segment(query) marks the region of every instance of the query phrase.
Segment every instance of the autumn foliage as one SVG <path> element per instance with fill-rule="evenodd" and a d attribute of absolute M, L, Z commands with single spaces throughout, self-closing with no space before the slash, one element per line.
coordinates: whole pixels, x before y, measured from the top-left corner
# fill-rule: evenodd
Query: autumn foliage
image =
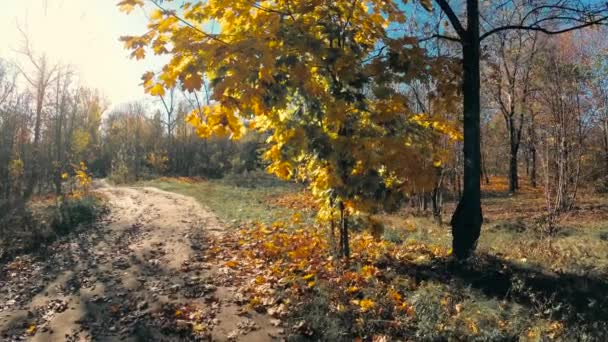
<path fill-rule="evenodd" d="M 144 89 L 152 95 L 162 95 L 177 84 L 190 93 L 204 90 L 207 101 L 193 110 L 187 119 L 201 138 L 227 135 L 238 140 L 249 128 L 268 135 L 264 157 L 269 162 L 268 171 L 283 179 L 297 180 L 308 184 L 319 205 L 319 218 L 323 221 L 340 222 L 342 235 L 347 234 L 346 217 L 353 214 L 364 217 L 373 212 L 398 208 L 405 195 L 418 187 L 432 188 L 446 152 L 433 144 L 439 135 L 455 141 L 462 136 L 445 114 L 451 112 L 457 99 L 455 74 L 459 67 L 455 60 L 430 57 L 413 37 L 389 35 L 387 28 L 405 22 L 406 18 L 397 1 L 267 1 L 260 3 L 245 1 L 209 1 L 205 2 L 186 2 L 171 11 L 160 6 L 151 13 L 147 34 L 121 38 L 135 59 L 143 58 L 147 51 L 170 55 L 171 59 L 159 73 L 148 72 L 142 76 Z M 436 94 L 432 98 L 432 112 L 425 113 L 411 107 L 407 96 L 397 85 L 432 80 L 436 81 Z M 119 3 L 125 12 L 144 2 L 125 0 Z M 340 252 L 348 255 L 348 248 Z"/>
<path fill-rule="evenodd" d="M 382 316 L 388 329 L 402 330 L 416 318 L 416 311 L 404 293 L 417 287 L 415 282 L 395 282 L 393 276 L 387 276 L 387 267 L 394 267 L 403 262 L 429 262 L 434 259 L 446 257 L 450 252 L 441 246 L 430 246 L 413 242 L 401 246 L 385 241 L 378 241 L 368 234 L 356 235 L 352 241 L 352 258 L 357 261 L 356 267 L 346 269 L 340 260 L 334 258 L 324 230 L 296 223 L 300 220 L 296 216 L 287 222 L 277 222 L 271 225 L 257 224 L 243 227 L 238 234 L 227 234 L 212 243 L 213 247 L 208 252 L 208 259 L 223 260 L 223 269 L 232 284 L 236 283 L 241 301 L 251 309 L 267 313 L 277 319 L 287 319 L 289 315 L 321 293 L 329 295 L 329 313 L 353 316 L 353 331 L 348 334 L 363 335 L 370 332 L 370 321 Z M 300 333 L 312 335 L 313 331 L 303 323 Z"/>

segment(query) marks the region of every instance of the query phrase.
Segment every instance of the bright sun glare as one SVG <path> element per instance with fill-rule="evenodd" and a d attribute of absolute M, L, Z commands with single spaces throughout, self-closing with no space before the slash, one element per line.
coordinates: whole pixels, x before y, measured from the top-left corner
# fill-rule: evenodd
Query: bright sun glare
<path fill-rule="evenodd" d="M 3 34 L 0 50 L 0 58 L 24 63 L 22 56 L 15 52 L 23 46 L 23 36 L 19 31 L 18 26 L 28 35 L 31 47 L 36 53 L 45 53 L 52 61 L 70 65 L 77 71 L 83 85 L 99 89 L 108 99 L 114 105 L 144 97 L 140 79 L 142 73 L 147 70 L 156 70 L 160 64 L 159 58 L 147 58 L 145 62 L 137 62 L 128 58 L 129 53 L 118 40 L 121 35 L 141 33 L 145 29 L 146 19 L 142 11 L 137 11 L 128 16 L 118 11 L 114 0 L 1 0 L 0 30 Z"/>

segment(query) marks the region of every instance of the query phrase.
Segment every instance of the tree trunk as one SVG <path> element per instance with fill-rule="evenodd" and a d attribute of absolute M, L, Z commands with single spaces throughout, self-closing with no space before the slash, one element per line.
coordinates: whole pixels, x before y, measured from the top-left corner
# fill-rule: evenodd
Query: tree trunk
<path fill-rule="evenodd" d="M 441 189 L 443 181 L 444 174 L 443 169 L 437 168 L 438 176 L 438 180 L 435 185 L 431 193 L 431 199 L 433 215 L 436 224 L 441 225 L 442 223 L 442 206 Z"/>
<path fill-rule="evenodd" d="M 421 210 L 424 214 L 428 209 L 428 193 L 423 190 L 423 192 L 418 196 L 420 196 L 421 204 Z"/>
<path fill-rule="evenodd" d="M 481 175 L 484 180 L 487 186 L 490 182 L 489 177 L 486 166 L 486 158 L 483 147 L 483 142 L 481 139 L 481 130 L 480 132 L 480 144 L 481 164 Z"/>
<path fill-rule="evenodd" d="M 62 191 L 61 190 L 62 176 L 61 178 L 63 163 L 63 158 L 62 151 L 63 147 L 62 142 L 62 134 L 63 116 L 58 113 L 58 117 L 56 131 L 56 158 L 54 181 L 56 195 L 61 195 Z"/>
<path fill-rule="evenodd" d="M 62 191 L 61 187 L 62 185 L 63 153 L 62 130 L 64 125 L 63 120 L 64 116 L 63 113 L 65 102 L 64 104 L 65 93 L 61 94 L 61 102 L 60 99 L 60 77 L 57 77 L 57 91 L 55 101 L 55 109 L 57 117 L 55 136 L 56 159 L 54 167 L 54 173 L 53 177 L 55 189 L 55 192 L 57 196 L 61 195 Z M 67 91 L 64 88 L 63 91 Z"/>
<path fill-rule="evenodd" d="M 462 196 L 462 183 L 459 170 L 456 170 L 455 181 L 454 185 L 455 187 L 455 191 L 460 199 Z"/>
<path fill-rule="evenodd" d="M 37 89 L 36 110 L 36 115 L 34 132 L 34 136 L 31 165 L 32 164 L 24 194 L 24 197 L 27 199 L 32 195 L 37 183 L 39 176 L 39 172 L 40 147 L 41 130 L 42 112 L 43 102 L 44 96 L 43 89 Z M 39 87 L 43 87 L 41 84 Z"/>
<path fill-rule="evenodd" d="M 506 126 L 509 134 L 509 159 L 508 182 L 508 190 L 510 194 L 514 193 L 519 189 L 518 176 L 518 153 L 520 141 L 517 128 L 516 130 L 514 116 L 514 112 L 512 111 L 505 115 Z"/>
<path fill-rule="evenodd" d="M 606 118 L 605 116 L 603 124 L 602 126 L 603 136 L 605 164 L 605 170 L 604 174 L 608 176 L 608 113 L 606 113 Z M 608 102 L 608 99 L 605 101 Z"/>
<path fill-rule="evenodd" d="M 516 141 L 511 141 L 510 146 L 509 179 L 509 193 L 515 193 L 519 189 L 518 178 L 518 155 L 519 145 Z M 513 137 L 510 139 L 514 139 Z"/>
<path fill-rule="evenodd" d="M 347 220 L 345 214 L 345 208 L 343 202 L 340 202 L 339 206 L 340 214 L 340 240 L 341 254 L 345 259 L 349 259 L 350 255 L 349 240 Z"/>
<path fill-rule="evenodd" d="M 481 171 L 485 184 L 488 185 L 490 184 L 489 176 L 487 170 L 485 161 L 485 157 L 483 153 L 482 152 L 481 159 Z"/>
<path fill-rule="evenodd" d="M 459 259 L 466 259 L 473 253 L 476 248 L 483 220 L 481 206 L 480 173 L 481 165 L 480 142 L 480 53 L 478 0 L 467 0 L 467 29 L 463 38 L 463 99 L 464 121 L 464 139 L 463 143 L 464 161 L 464 182 L 463 193 L 451 220 L 453 240 L 453 254 Z"/>
<path fill-rule="evenodd" d="M 536 148 L 533 144 L 530 149 L 531 159 L 530 178 L 531 186 L 535 188 L 537 185 L 537 166 L 536 168 L 537 162 L 537 155 Z"/>

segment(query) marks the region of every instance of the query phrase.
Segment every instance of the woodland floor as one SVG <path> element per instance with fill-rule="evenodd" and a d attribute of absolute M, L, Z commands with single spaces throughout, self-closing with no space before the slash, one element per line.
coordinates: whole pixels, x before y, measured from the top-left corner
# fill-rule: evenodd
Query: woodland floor
<path fill-rule="evenodd" d="M 35 341 L 139 341 L 180 340 L 187 334 L 189 339 L 238 340 L 270 341 L 281 332 L 264 316 L 256 313 L 240 313 L 240 306 L 233 303 L 234 289 L 223 281 L 222 268 L 214 261 L 206 260 L 201 251 L 207 248 L 207 236 L 224 234 L 224 229 L 214 214 L 192 198 L 151 188 L 110 187 L 106 185 L 96 191 L 107 197 L 111 212 L 101 222 L 69 235 L 53 243 L 39 254 L 22 255 L 2 267 L 0 275 L 0 338 L 4 341 L 30 340 Z"/>
<path fill-rule="evenodd" d="M 368 341 L 468 340 L 485 341 L 522 340 L 603 341 L 608 331 L 608 196 L 583 191 L 573 211 L 559 220 L 556 231 L 550 237 L 541 229 L 545 203 L 541 192 L 525 184 L 517 195 L 507 195 L 505 179 L 496 178 L 483 187 L 484 225 L 476 259 L 466 267 L 455 265 L 446 252 L 451 244 L 448 224 L 437 225 L 428 215 L 411 209 L 379 217 L 385 223 L 384 242 L 376 244 L 359 233 L 353 236 L 354 259 L 348 269 L 335 273 L 326 248 L 304 254 L 302 261 L 317 260 L 300 271 L 296 263 L 277 263 L 276 254 L 287 255 L 295 249 L 303 251 L 324 239 L 322 235 L 306 235 L 314 220 L 315 205 L 309 194 L 294 186 L 248 180 L 207 181 L 188 178 L 165 178 L 139 183 L 136 187 L 115 187 L 104 184 L 96 192 L 106 197 L 111 212 L 101 221 L 63 237 L 34 254 L 24 254 L 0 266 L 0 339 L 8 341 L 115 341 L 240 340 L 244 341 L 301 340 L 349 341 L 355 339 Z M 378 319 L 397 303 L 407 310 L 385 319 Z M 292 221 L 296 213 L 300 229 L 294 230 L 275 221 Z M 373 299 L 374 309 L 364 309 L 362 298 Z M 443 221 L 448 221 L 453 205 L 446 203 Z M 293 313 L 280 312 L 292 297 Z M 371 257 L 366 252 L 385 250 L 389 253 Z M 290 286 L 280 285 L 288 277 Z"/>

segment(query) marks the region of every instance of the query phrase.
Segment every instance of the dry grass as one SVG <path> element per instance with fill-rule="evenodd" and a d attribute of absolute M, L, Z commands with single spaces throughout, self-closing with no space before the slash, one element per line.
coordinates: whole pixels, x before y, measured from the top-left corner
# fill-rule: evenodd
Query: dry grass
<path fill-rule="evenodd" d="M 158 181 L 163 182 L 174 182 L 188 184 L 194 184 L 206 181 L 206 179 L 196 176 L 198 177 L 162 177 L 158 179 Z"/>
<path fill-rule="evenodd" d="M 578 273 L 608 273 L 608 196 L 589 192 L 579 194 L 577 202 L 572 211 L 561 216 L 558 221 L 558 229 L 555 236 L 549 237 L 544 233 L 542 219 L 546 213 L 546 205 L 542 190 L 533 188 L 523 179 L 521 192 L 512 195 L 508 195 L 508 184 L 505 178 L 493 177 L 489 186 L 484 185 L 484 195 L 482 200 L 484 223 L 478 248 L 480 252 L 498 256 L 510 260 L 533 264 L 548 270 L 559 270 Z M 406 208 L 397 214 L 385 215 L 382 218 L 390 234 L 402 234 L 402 240 L 413 239 L 449 246 L 452 241 L 449 224 L 437 225 L 429 215 L 412 215 L 416 210 Z M 444 221 L 448 222 L 455 207 L 455 203 L 447 203 L 444 207 Z"/>

